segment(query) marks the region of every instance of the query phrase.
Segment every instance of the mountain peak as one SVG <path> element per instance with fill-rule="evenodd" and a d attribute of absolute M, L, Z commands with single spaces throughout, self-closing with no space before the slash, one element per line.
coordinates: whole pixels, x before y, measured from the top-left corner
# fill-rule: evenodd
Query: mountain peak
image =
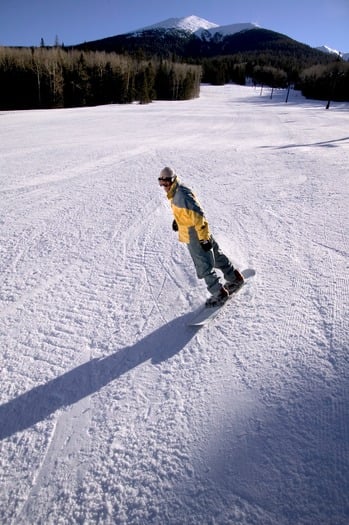
<path fill-rule="evenodd" d="M 175 29 L 187 31 L 191 33 L 194 33 L 199 30 L 207 30 L 218 27 L 218 24 L 213 23 L 194 15 L 182 18 L 170 18 L 160 22 L 142 28 L 135 31 L 137 33 L 150 30 L 157 29 Z"/>
<path fill-rule="evenodd" d="M 335 49 L 333 49 L 326 45 L 322 45 L 324 46 L 317 47 L 316 49 L 325 53 L 333 55 L 336 55 L 346 61 L 349 61 L 349 53 L 343 53 Z"/>
<path fill-rule="evenodd" d="M 205 19 L 194 15 L 182 18 L 170 18 L 152 25 L 141 28 L 133 32 L 132 34 L 138 34 L 146 31 L 160 29 L 169 30 L 173 29 L 185 31 L 196 35 L 200 37 L 207 32 L 212 36 L 217 33 L 218 33 L 222 36 L 230 35 L 242 31 L 244 31 L 261 27 L 253 23 L 239 23 L 221 26 Z"/>
<path fill-rule="evenodd" d="M 326 45 L 321 46 L 317 47 L 317 49 L 326 53 L 331 54 L 341 55 L 341 53 L 337 50 L 333 49 Z"/>

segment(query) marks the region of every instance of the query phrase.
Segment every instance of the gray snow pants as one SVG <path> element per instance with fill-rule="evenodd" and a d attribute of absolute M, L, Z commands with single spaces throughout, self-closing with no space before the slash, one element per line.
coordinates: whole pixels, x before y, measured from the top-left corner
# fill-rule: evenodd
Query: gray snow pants
<path fill-rule="evenodd" d="M 222 272 L 227 281 L 235 281 L 234 271 L 234 267 L 232 263 L 222 251 L 213 237 L 211 237 L 212 249 L 207 252 L 204 251 L 199 241 L 195 231 L 190 231 L 190 241 L 188 245 L 189 252 L 193 260 L 198 279 L 204 279 L 208 290 L 213 295 L 218 293 L 222 285 L 220 278 L 215 270 L 218 269 Z"/>

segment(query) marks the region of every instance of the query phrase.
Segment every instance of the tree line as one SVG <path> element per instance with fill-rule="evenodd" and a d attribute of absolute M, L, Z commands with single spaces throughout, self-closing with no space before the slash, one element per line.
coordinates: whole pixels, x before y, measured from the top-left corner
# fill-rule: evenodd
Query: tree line
<path fill-rule="evenodd" d="M 221 85 L 231 82 L 244 85 L 247 81 L 277 88 L 284 88 L 292 85 L 307 97 L 322 100 L 349 101 L 349 63 L 323 54 L 322 62 L 315 65 L 311 55 L 296 56 L 290 53 L 270 51 L 258 52 L 248 51 L 227 55 L 194 60 L 176 56 L 165 58 L 158 56 L 148 57 L 139 50 L 132 55 L 101 51 L 66 49 L 59 46 L 48 48 L 43 46 L 35 48 L 12 48 L 0 47 L 0 110 L 90 106 L 103 104 L 140 102 L 147 103 L 153 100 L 179 100 L 195 98 L 199 95 L 201 81 L 212 84 Z"/>
<path fill-rule="evenodd" d="M 308 68 L 301 73 L 299 81 L 299 85 L 302 92 L 307 98 L 312 98 L 322 100 L 328 100 L 327 110 L 331 101 L 349 101 L 349 62 L 338 61 L 328 66 L 319 65 Z"/>
<path fill-rule="evenodd" d="M 232 82 L 243 85 L 249 80 L 255 84 L 264 85 L 276 88 L 283 88 L 293 85 L 296 89 L 300 90 L 305 97 L 322 100 L 349 101 L 349 63 L 339 59 L 324 55 L 324 62 L 316 65 L 304 58 L 300 60 L 294 57 L 264 53 L 240 53 L 235 55 L 207 58 L 202 61 L 203 73 L 203 82 L 220 85 Z"/>
<path fill-rule="evenodd" d="M 31 109 L 91 106 L 103 104 L 140 102 L 147 103 L 153 100 L 181 100 L 194 98 L 199 96 L 202 69 L 200 65 L 179 63 L 169 60 L 164 60 L 157 58 L 143 59 L 112 53 L 89 51 L 66 50 L 60 47 L 46 48 L 42 46 L 37 48 L 12 48 L 0 47 L 0 110 L 17 109 Z"/>

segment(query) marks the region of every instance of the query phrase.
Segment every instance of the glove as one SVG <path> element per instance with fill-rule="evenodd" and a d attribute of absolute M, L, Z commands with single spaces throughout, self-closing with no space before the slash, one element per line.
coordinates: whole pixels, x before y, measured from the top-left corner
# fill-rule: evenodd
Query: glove
<path fill-rule="evenodd" d="M 212 244 L 211 240 L 202 240 L 200 242 L 202 249 L 206 252 L 210 251 L 212 248 Z"/>
<path fill-rule="evenodd" d="M 173 231 L 177 232 L 178 230 L 178 225 L 176 221 L 177 220 L 173 220 L 172 227 Z"/>

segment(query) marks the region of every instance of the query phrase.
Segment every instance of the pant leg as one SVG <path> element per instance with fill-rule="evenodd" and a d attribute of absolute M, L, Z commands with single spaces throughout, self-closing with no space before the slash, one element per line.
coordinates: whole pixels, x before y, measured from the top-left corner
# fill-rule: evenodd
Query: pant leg
<path fill-rule="evenodd" d="M 227 281 L 234 281 L 235 279 L 234 271 L 235 269 L 232 263 L 227 256 L 223 253 L 218 244 L 212 236 L 211 239 L 213 248 L 214 262 L 214 267 L 218 269 L 222 272 L 224 276 Z"/>
<path fill-rule="evenodd" d="M 212 250 L 205 252 L 196 236 L 192 235 L 191 234 L 190 243 L 187 245 L 195 267 L 198 279 L 204 279 L 208 290 L 213 295 L 217 293 L 220 289 L 222 285 L 218 276 L 214 268 L 215 266 L 215 259 L 214 254 Z"/>

